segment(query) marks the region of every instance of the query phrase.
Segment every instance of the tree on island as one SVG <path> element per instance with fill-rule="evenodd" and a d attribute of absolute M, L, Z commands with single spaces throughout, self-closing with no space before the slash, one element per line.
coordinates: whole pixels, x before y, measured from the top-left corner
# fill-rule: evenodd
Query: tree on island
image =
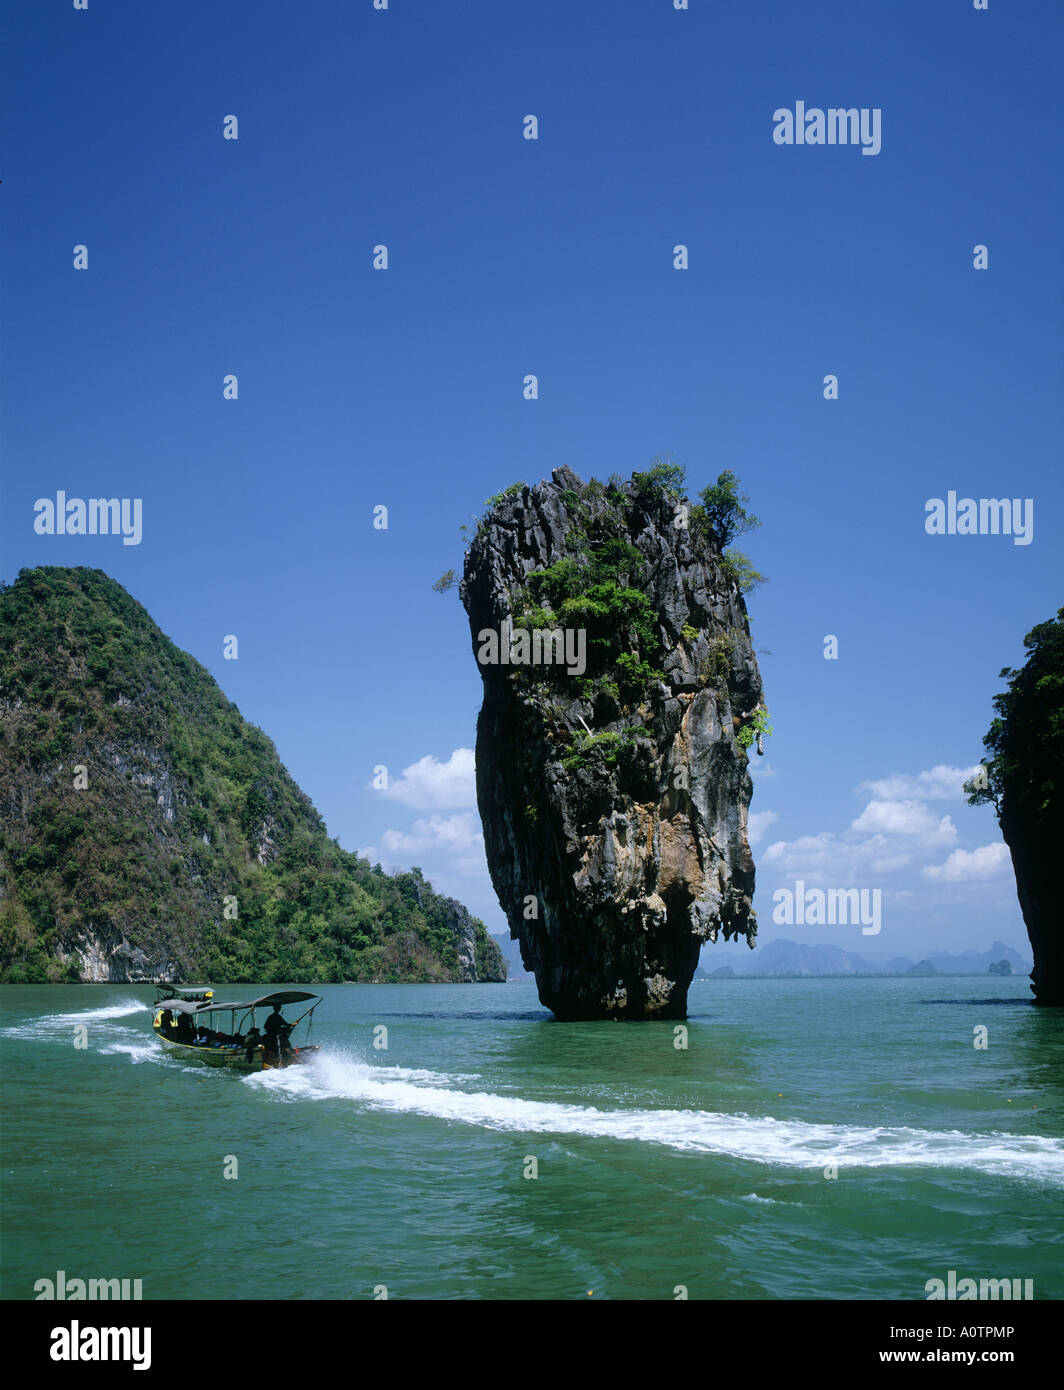
<path fill-rule="evenodd" d="M 1029 659 L 1021 670 L 1003 669 L 999 676 L 1009 682 L 1008 689 L 993 699 L 997 715 L 983 741 L 988 756 L 976 776 L 965 787 L 970 804 L 992 803 L 1013 861 L 1019 899 L 1034 954 L 1033 991 L 1039 1004 L 1064 1005 L 1064 944 L 1055 860 L 1064 839 L 1064 607 L 1055 618 L 1034 627 L 1023 640 Z"/>
<path fill-rule="evenodd" d="M 712 537 L 723 553 L 730 546 L 733 539 L 759 527 L 761 519 L 746 511 L 744 504 L 750 501 L 749 495 L 739 492 L 739 480 L 732 470 L 726 470 L 719 475 L 716 483 L 706 487 L 699 493 L 701 505 L 692 509 L 692 529 Z"/>

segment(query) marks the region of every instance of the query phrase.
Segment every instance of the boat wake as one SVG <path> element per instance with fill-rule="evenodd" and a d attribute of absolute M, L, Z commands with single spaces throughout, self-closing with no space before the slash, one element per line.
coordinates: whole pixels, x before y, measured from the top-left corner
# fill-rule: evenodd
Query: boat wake
<path fill-rule="evenodd" d="M 971 1133 L 900 1127 L 867 1127 L 689 1110 L 603 1109 L 451 1088 L 457 1078 L 435 1073 L 379 1066 L 324 1053 L 307 1066 L 256 1074 L 243 1081 L 285 1101 L 347 1100 L 373 1110 L 407 1113 L 498 1131 L 597 1137 L 662 1145 L 674 1150 L 720 1156 L 792 1168 L 822 1169 L 831 1162 L 845 1168 L 922 1168 L 967 1170 L 1064 1186 L 1064 1140 L 1003 1132 Z"/>
<path fill-rule="evenodd" d="M 126 1056 L 133 1065 L 147 1063 L 190 1074 L 200 1079 L 214 1076 L 213 1070 L 194 1063 L 189 1064 L 162 1048 L 152 1033 L 148 1032 L 144 1023 L 131 1025 L 121 1021 L 139 1014 L 145 1022 L 151 1012 L 147 1004 L 124 1002 L 84 1011 L 40 1016 L 0 1030 L 0 1037 L 40 1043 L 48 1042 L 70 1046 L 74 1038 L 74 1029 L 83 1025 L 86 1029 L 85 1041 L 88 1050 L 104 1055 Z"/>
<path fill-rule="evenodd" d="M 661 1145 L 678 1151 L 720 1156 L 795 1169 L 823 1169 L 830 1162 L 844 1168 L 890 1168 L 967 1170 L 1064 1186 L 1064 1140 L 1039 1135 L 832 1124 L 706 1111 L 600 1107 L 531 1099 L 463 1088 L 482 1079 L 477 1073 L 450 1073 L 372 1063 L 334 1053 L 323 1053 L 306 1065 L 245 1075 L 241 1082 L 281 1101 L 346 1101 L 370 1110 L 404 1113 L 500 1132 L 584 1136 Z M 101 1053 L 126 1055 L 134 1065 L 144 1062 L 203 1073 L 209 1069 L 188 1066 L 167 1054 L 144 1030 L 121 1020 L 147 1011 L 144 1004 L 124 1002 L 75 1013 L 48 1015 L 0 1030 L 0 1036 L 70 1044 L 73 1027 L 87 1025 L 89 1047 Z"/>
<path fill-rule="evenodd" d="M 103 1055 L 127 1055 L 133 1064 L 139 1064 L 144 1062 L 168 1064 L 172 1060 L 154 1039 L 146 1040 L 139 1038 L 128 1040 L 117 1040 L 106 1043 L 98 1049 Z"/>
<path fill-rule="evenodd" d="M 68 1041 L 71 1029 L 79 1025 L 88 1026 L 90 1040 L 92 1035 L 91 1025 L 95 1023 L 105 1023 L 139 1014 L 147 1019 L 148 1007 L 145 1003 L 127 1001 L 84 1011 L 46 1015 L 1 1029 L 0 1036 L 38 1041 L 57 1040 Z"/>

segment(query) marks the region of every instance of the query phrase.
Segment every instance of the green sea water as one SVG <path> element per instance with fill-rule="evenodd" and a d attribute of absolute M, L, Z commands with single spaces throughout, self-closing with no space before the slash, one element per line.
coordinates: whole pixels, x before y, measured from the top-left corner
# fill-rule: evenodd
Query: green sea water
<path fill-rule="evenodd" d="M 685 1051 L 672 1023 L 558 1023 L 539 1005 L 534 986 L 323 986 L 314 1035 L 323 1052 L 310 1067 L 244 1077 L 173 1059 L 150 1033 L 151 986 L 9 986 L 1 989 L 3 1297 L 29 1299 L 39 1278 L 141 1278 L 144 1299 L 340 1298 L 474 1299 L 673 1299 L 682 1285 L 691 1299 L 924 1299 L 930 1278 L 1030 1278 L 1037 1300 L 1064 1297 L 1064 1015 L 1031 1007 L 1026 978 L 956 978 L 717 980 L 692 984 Z M 387 1050 L 372 1046 L 377 1026 L 387 1027 Z M 73 1046 L 82 1023 L 88 1046 Z"/>

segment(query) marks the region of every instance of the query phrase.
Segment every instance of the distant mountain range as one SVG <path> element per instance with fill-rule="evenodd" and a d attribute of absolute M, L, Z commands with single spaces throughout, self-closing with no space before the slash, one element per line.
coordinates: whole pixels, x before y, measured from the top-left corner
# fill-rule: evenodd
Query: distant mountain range
<path fill-rule="evenodd" d="M 519 941 L 511 940 L 507 934 L 492 934 L 492 938 L 498 946 L 507 967 L 506 982 L 534 980 L 534 975 L 530 972 L 526 971 L 521 958 Z"/>
<path fill-rule="evenodd" d="M 873 962 L 834 945 L 812 945 L 778 938 L 744 959 L 732 960 L 711 971 L 700 967 L 694 978 L 765 976 L 913 975 L 943 975 L 1028 974 L 1033 962 L 1001 942 L 994 942 L 988 950 L 981 952 L 971 950 L 958 954 L 937 950 L 918 962 L 899 955 L 885 962 Z M 1001 968 L 1001 961 L 1009 965 L 1008 971 Z"/>
<path fill-rule="evenodd" d="M 988 950 L 981 952 L 971 950 L 957 954 L 938 950 L 917 961 L 901 956 L 885 960 L 873 961 L 833 945 L 811 945 L 780 939 L 740 958 L 732 957 L 713 970 L 697 968 L 694 979 L 749 977 L 779 977 L 933 975 L 1028 975 L 1033 962 L 1003 943 L 995 941 Z M 507 981 L 530 980 L 534 978 L 522 965 L 519 943 L 501 934 L 493 935 L 508 966 Z M 711 947 L 706 959 L 713 960 L 713 951 Z"/>

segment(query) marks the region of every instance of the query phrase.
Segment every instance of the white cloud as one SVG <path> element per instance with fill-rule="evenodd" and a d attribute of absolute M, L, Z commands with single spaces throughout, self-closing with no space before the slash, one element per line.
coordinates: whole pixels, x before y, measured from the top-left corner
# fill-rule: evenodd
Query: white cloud
<path fill-rule="evenodd" d="M 778 819 L 778 813 L 771 811 L 751 813 L 748 818 L 748 839 L 751 846 L 759 843 L 770 825 Z"/>
<path fill-rule="evenodd" d="M 938 818 L 924 805 L 918 801 L 873 800 L 851 824 L 851 831 L 858 834 L 876 834 L 906 836 L 918 836 L 938 842 L 950 842 L 956 839 L 957 832 L 949 815 Z"/>
<path fill-rule="evenodd" d="M 973 777 L 980 764 L 967 768 L 958 768 L 947 765 L 940 765 L 916 775 L 895 773 L 882 780 L 862 782 L 857 789 L 858 794 L 866 793 L 877 799 L 891 801 L 906 799 L 927 800 L 939 800 L 961 795 L 963 783 Z"/>
<path fill-rule="evenodd" d="M 818 835 L 802 837 L 793 841 L 778 841 L 768 846 L 762 857 L 765 862 L 778 862 L 788 866 L 796 856 L 812 863 L 822 863 L 834 845 L 838 843 L 836 837 L 826 831 Z"/>
<path fill-rule="evenodd" d="M 750 760 L 749 769 L 752 780 L 757 781 L 772 779 L 778 775 L 778 771 L 768 760 L 758 757 Z"/>
<path fill-rule="evenodd" d="M 776 841 L 760 855 L 759 865 L 779 873 L 800 875 L 811 883 L 820 883 L 830 886 L 892 872 L 907 865 L 913 857 L 914 845 L 901 843 L 881 834 L 874 834 L 863 840 L 842 837 L 828 831 L 790 841 Z"/>
<path fill-rule="evenodd" d="M 822 888 L 877 884 L 895 874 L 907 888 L 893 891 L 923 902 L 925 912 L 946 901 L 968 899 L 974 891 L 992 900 L 1000 892 L 1011 861 L 1005 844 L 999 843 L 968 850 L 954 848 L 960 834 L 950 815 L 939 815 L 931 803 L 953 797 L 960 799 L 963 785 L 979 767 L 965 768 L 940 765 L 914 775 L 896 773 L 883 779 L 864 782 L 857 790 L 867 794 L 867 803 L 845 830 L 804 835 L 792 840 L 778 840 L 755 851 L 761 887 L 774 887 L 801 878 L 809 885 Z M 773 818 L 769 812 L 762 821 L 750 816 L 750 844 L 760 842 Z M 918 875 L 917 867 L 939 853 L 945 856 L 943 863 L 926 865 Z"/>
<path fill-rule="evenodd" d="M 481 881 L 490 889 L 483 838 L 478 819 L 472 812 L 461 812 L 450 816 L 430 816 L 416 819 L 409 830 L 388 829 L 380 836 L 380 846 L 371 845 L 358 848 L 358 854 L 372 862 L 381 862 L 383 867 L 408 867 L 417 861 L 433 882 L 441 871 L 434 868 L 434 863 L 441 864 L 443 873 Z"/>
<path fill-rule="evenodd" d="M 446 850 L 449 854 L 460 855 L 477 849 L 483 857 L 483 836 L 475 816 L 470 812 L 461 812 L 450 816 L 433 816 L 415 820 L 410 831 L 386 830 L 381 837 L 382 847 L 390 853 L 407 855 L 421 853 L 427 850 Z"/>
<path fill-rule="evenodd" d="M 955 849 L 941 865 L 929 865 L 922 870 L 923 874 L 931 879 L 946 882 L 957 882 L 985 880 L 997 877 L 1005 872 L 1011 864 L 1008 848 L 1002 841 L 980 847 L 970 852 L 962 849 Z"/>
<path fill-rule="evenodd" d="M 444 866 L 443 873 L 480 881 L 490 889 L 482 831 L 475 809 L 456 809 L 452 815 L 438 813 L 451 808 L 476 808 L 474 751 L 458 747 L 445 762 L 429 754 L 402 770 L 380 794 L 403 805 L 435 813 L 417 818 L 409 828 L 383 830 L 376 845 L 360 846 L 358 854 L 387 868 L 398 868 L 419 862 L 433 882 L 441 874 L 436 865 Z"/>
<path fill-rule="evenodd" d="M 871 801 L 842 834 L 826 831 L 789 841 L 776 841 L 763 851 L 758 862 L 774 871 L 804 876 L 808 881 L 831 885 L 859 881 L 894 873 L 909 866 L 918 850 L 951 845 L 956 841 L 958 832 L 950 816 L 936 816 L 927 805 L 916 799 Z"/>
<path fill-rule="evenodd" d="M 884 874 L 893 872 L 910 864 L 913 857 L 912 852 L 899 852 L 892 854 L 888 852 L 878 857 L 871 858 L 869 862 L 869 870 L 875 874 Z"/>
<path fill-rule="evenodd" d="M 468 748 L 457 748 L 445 763 L 431 755 L 427 755 L 406 768 L 381 791 L 383 795 L 419 810 L 432 810 L 463 807 L 474 807 L 476 803 L 474 751 Z"/>

